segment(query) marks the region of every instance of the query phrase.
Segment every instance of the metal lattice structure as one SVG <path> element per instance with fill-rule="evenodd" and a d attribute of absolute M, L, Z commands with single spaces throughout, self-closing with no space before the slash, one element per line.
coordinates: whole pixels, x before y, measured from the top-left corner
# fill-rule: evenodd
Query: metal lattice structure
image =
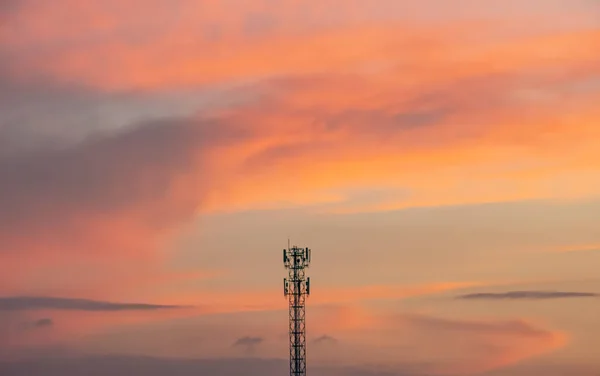
<path fill-rule="evenodd" d="M 284 278 L 284 295 L 288 298 L 289 306 L 290 376 L 306 376 L 306 338 L 305 305 L 306 299 L 310 292 L 310 278 L 305 277 L 305 269 L 309 267 L 311 256 L 311 250 L 307 248 L 289 247 L 283 250 L 283 259 L 284 265 L 289 272 L 288 278 Z"/>

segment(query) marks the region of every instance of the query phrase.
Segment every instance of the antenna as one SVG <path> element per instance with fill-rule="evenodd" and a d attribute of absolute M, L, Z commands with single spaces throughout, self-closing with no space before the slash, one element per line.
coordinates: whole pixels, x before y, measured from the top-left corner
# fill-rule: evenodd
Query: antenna
<path fill-rule="evenodd" d="M 284 295 L 288 298 L 289 304 L 289 335 L 290 345 L 289 349 L 290 353 L 290 376 L 306 376 L 306 337 L 305 314 L 305 302 L 310 292 L 310 278 L 306 278 L 305 273 L 305 269 L 309 267 L 310 263 L 311 250 L 307 248 L 290 247 L 290 242 L 288 237 L 288 249 L 284 249 L 283 254 L 284 265 L 288 271 L 288 278 L 284 278 Z"/>

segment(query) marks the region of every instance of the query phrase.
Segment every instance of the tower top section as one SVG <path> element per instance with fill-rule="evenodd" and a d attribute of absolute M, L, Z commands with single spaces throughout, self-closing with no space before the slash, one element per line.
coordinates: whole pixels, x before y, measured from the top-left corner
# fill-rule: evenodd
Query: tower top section
<path fill-rule="evenodd" d="M 307 248 L 301 248 L 294 246 L 283 250 L 283 262 L 286 269 L 302 269 L 310 267 L 311 255 L 311 249 Z"/>

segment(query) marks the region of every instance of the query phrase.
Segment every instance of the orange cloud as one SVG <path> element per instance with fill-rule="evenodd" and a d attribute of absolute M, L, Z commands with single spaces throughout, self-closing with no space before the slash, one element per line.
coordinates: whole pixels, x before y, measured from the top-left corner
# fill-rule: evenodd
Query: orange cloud
<path fill-rule="evenodd" d="M 577 198 L 595 195 L 599 183 L 596 169 L 598 128 L 594 126 L 600 115 L 595 105 L 599 95 L 581 90 L 582 83 L 600 74 L 591 47 L 600 41 L 597 31 L 539 38 L 488 47 L 478 46 L 462 54 L 459 63 L 445 62 L 452 54 L 442 48 L 440 59 L 427 60 L 421 65 L 403 69 L 384 69 L 366 74 L 355 73 L 326 74 L 277 80 L 260 87 L 263 101 L 225 114 L 235 123 L 250 124 L 260 130 L 260 137 L 243 147 L 228 151 L 222 170 L 235 171 L 235 181 L 212 192 L 205 208 L 209 210 L 268 208 L 316 203 L 341 204 L 348 198 L 343 191 L 348 188 L 394 188 L 408 191 L 408 199 L 381 203 L 372 209 L 381 210 L 424 205 L 437 205 L 547 198 Z M 406 54 L 409 58 L 422 59 L 417 47 Z M 365 210 L 359 206 L 350 210 Z"/>
<path fill-rule="evenodd" d="M 514 365 L 522 361 L 550 353 L 566 345 L 568 338 L 563 332 L 543 328 L 538 325 L 522 320 L 489 320 L 449 319 L 436 316 L 417 314 L 391 314 L 365 310 L 343 309 L 338 312 L 339 320 L 347 326 L 332 326 L 327 332 L 340 340 L 335 348 L 323 349 L 315 356 L 320 363 L 333 361 L 340 364 L 357 366 L 372 365 L 383 371 L 396 372 L 413 372 L 417 374 L 448 375 L 462 374 L 469 375 L 479 374 Z"/>
<path fill-rule="evenodd" d="M 437 360 L 438 365 L 429 367 L 428 371 L 439 375 L 462 374 L 478 374 L 500 368 L 510 366 L 525 360 L 549 353 L 565 346 L 567 342 L 567 337 L 565 333 L 543 329 L 535 325 L 522 320 L 510 321 L 481 321 L 451 320 L 415 315 L 408 315 L 400 319 L 413 330 L 417 329 L 419 333 L 419 342 L 424 345 L 423 350 L 434 353 Z"/>
<path fill-rule="evenodd" d="M 413 127 L 395 119 L 396 115 L 384 107 L 377 111 L 364 113 L 332 108 L 327 111 L 349 111 L 348 118 L 339 121 L 335 115 L 326 114 L 319 120 L 324 125 L 315 125 L 314 112 L 294 110 L 260 118 L 238 119 L 255 124 L 281 123 L 281 140 L 266 135 L 263 150 L 249 149 L 232 151 L 228 158 L 238 158 L 238 163 L 228 162 L 235 174 L 235 181 L 219 190 L 211 192 L 205 210 L 269 208 L 278 202 L 300 205 L 310 202 L 336 204 L 352 198 L 345 194 L 346 189 L 366 189 L 394 188 L 408 196 L 396 202 L 384 202 L 372 209 L 381 210 L 405 207 L 552 198 L 578 198 L 595 196 L 600 183 L 594 162 L 598 156 L 594 141 L 600 134 L 592 125 L 600 116 L 592 98 L 583 98 L 577 108 L 579 115 L 574 117 L 560 107 L 542 107 L 548 112 L 522 116 L 523 106 L 493 110 L 469 109 L 447 116 L 432 109 L 423 115 L 433 117 L 429 126 Z M 473 91 L 474 98 L 495 92 L 495 84 L 486 89 Z M 395 114 L 421 116 L 409 108 L 395 108 Z"/>
<path fill-rule="evenodd" d="M 567 246 L 565 245 L 544 248 L 542 252 L 555 252 L 559 253 L 572 252 L 595 252 L 600 251 L 600 244 L 575 244 Z"/>
<path fill-rule="evenodd" d="M 425 85 L 433 79 L 470 75 L 481 71 L 498 73 L 559 58 L 562 63 L 596 58 L 592 51 L 597 42 L 597 32 L 545 38 L 506 45 L 490 37 L 481 42 L 473 41 L 472 34 L 492 35 L 499 29 L 506 27 L 505 20 L 478 22 L 453 21 L 450 16 L 443 26 L 433 28 L 401 16 L 397 2 L 380 1 L 379 7 L 370 8 L 359 2 L 328 1 L 320 5 L 287 1 L 269 8 L 248 2 L 238 3 L 234 9 L 224 1 L 213 1 L 200 4 L 192 1 L 165 2 L 157 0 L 151 3 L 135 1 L 125 5 L 112 1 L 94 4 L 70 0 L 61 2 L 61 6 L 76 11 L 80 18 L 73 24 L 64 22 L 61 7 L 50 7 L 43 3 L 25 4 L 9 21 L 20 27 L 8 27 L 0 39 L 0 43 L 12 51 L 35 46 L 44 51 L 43 59 L 32 59 L 26 54 L 16 54 L 10 67 L 12 75 L 28 81 L 33 72 L 64 81 L 110 90 L 152 89 L 195 86 L 199 84 L 254 79 L 259 77 L 377 69 L 382 65 L 407 73 L 400 79 L 391 79 L 388 84 Z M 510 19 L 512 27 L 531 23 L 543 18 L 537 11 L 527 20 Z M 384 21 L 376 9 L 391 9 Z M 62 41 L 60 48 L 55 46 L 56 41 Z M 573 17 L 582 17 L 578 11 Z"/>

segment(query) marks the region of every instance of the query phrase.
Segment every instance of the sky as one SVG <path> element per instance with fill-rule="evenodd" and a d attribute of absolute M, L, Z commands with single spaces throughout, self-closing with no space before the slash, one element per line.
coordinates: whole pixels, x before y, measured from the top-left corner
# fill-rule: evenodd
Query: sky
<path fill-rule="evenodd" d="M 284 296 L 281 251 L 289 244 L 312 248 L 311 293 L 307 303 L 307 373 L 318 376 L 528 376 L 599 375 L 600 235 L 600 4 L 597 0 L 276 0 L 0 0 L 0 374 L 14 376 L 132 375 L 280 375 L 288 372 L 287 301 Z"/>

